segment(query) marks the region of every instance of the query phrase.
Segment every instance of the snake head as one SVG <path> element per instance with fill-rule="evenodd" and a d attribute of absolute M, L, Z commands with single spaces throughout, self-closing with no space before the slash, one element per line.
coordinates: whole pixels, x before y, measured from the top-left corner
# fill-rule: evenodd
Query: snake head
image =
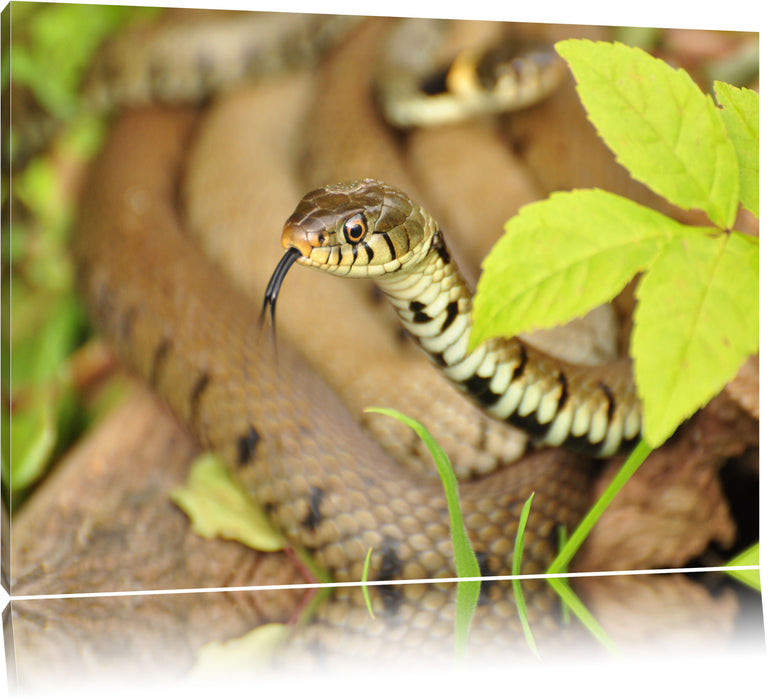
<path fill-rule="evenodd" d="M 338 275 L 356 277 L 376 277 L 395 270 L 421 258 L 428 252 L 430 237 L 426 231 L 435 225 L 430 217 L 404 193 L 393 187 L 375 180 L 360 180 L 352 182 L 335 184 L 314 190 L 304 196 L 285 224 L 282 235 L 283 248 L 297 250 L 300 254 L 294 258 L 301 263 Z"/>
<path fill-rule="evenodd" d="M 284 226 L 281 240 L 286 252 L 273 273 L 265 293 L 262 320 L 269 309 L 273 325 L 277 300 L 283 280 L 294 263 L 298 262 L 333 274 L 358 278 L 375 278 L 402 268 L 408 269 L 425 258 L 431 248 L 437 226 L 431 217 L 400 190 L 379 181 L 365 179 L 316 189 L 304 196 Z"/>

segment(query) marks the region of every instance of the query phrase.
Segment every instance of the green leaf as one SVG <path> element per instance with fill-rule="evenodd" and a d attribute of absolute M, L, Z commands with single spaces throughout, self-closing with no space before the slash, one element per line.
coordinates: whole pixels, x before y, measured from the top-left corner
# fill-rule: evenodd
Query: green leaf
<path fill-rule="evenodd" d="M 54 453 L 63 428 L 69 424 L 73 416 L 72 395 L 68 392 L 69 380 L 63 368 L 82 327 L 83 313 L 80 305 L 72 294 L 65 294 L 52 300 L 52 295 L 45 292 L 31 291 L 14 281 L 15 275 L 11 275 L 11 289 L 22 302 L 15 304 L 10 327 L 3 327 L 1 360 L 6 363 L 7 373 L 3 379 L 11 385 L 2 387 L 15 402 L 11 415 L 3 411 L 3 420 L 8 429 L 9 440 L 3 444 L 4 481 L 15 492 L 25 489 L 37 481 L 45 472 Z"/>
<path fill-rule="evenodd" d="M 223 462 L 214 455 L 208 454 L 197 459 L 192 465 L 186 486 L 178 488 L 171 492 L 171 498 L 188 516 L 192 522 L 192 529 L 199 535 L 207 539 L 218 537 L 236 540 L 259 551 L 277 551 L 286 547 L 286 540 L 268 521 L 260 507 L 243 489 L 229 472 Z"/>
<path fill-rule="evenodd" d="M 604 141 L 631 175 L 671 202 L 683 208 L 704 210 L 715 224 L 727 229 L 734 225 L 739 195 L 738 171 L 735 150 L 726 132 L 720 113 L 709 96 L 705 95 L 684 70 L 674 68 L 639 49 L 621 44 L 570 39 L 556 44 L 557 52 L 568 62 L 576 80 L 578 93 L 591 121 Z"/>
<path fill-rule="evenodd" d="M 470 541 L 466 533 L 458 496 L 456 477 L 448 457 L 425 427 L 417 421 L 393 409 L 373 407 L 367 407 L 364 412 L 378 413 L 396 418 L 415 431 L 425 444 L 431 453 L 440 475 L 447 500 L 457 576 L 461 578 L 476 578 L 481 576 L 480 568 Z M 456 653 L 460 655 L 464 651 L 466 639 L 477 604 L 481 585 L 480 580 L 458 581 L 456 597 L 455 643 Z"/>
<path fill-rule="evenodd" d="M 23 410 L 15 410 L 10 419 L 9 429 L 5 434 L 9 436 L 10 452 L 3 455 L 4 470 L 3 479 L 13 492 L 19 492 L 33 484 L 43 475 L 57 441 L 56 408 L 52 392 L 42 388 L 33 395 L 30 406 Z M 9 421 L 8 415 L 3 411 L 3 422 Z"/>
<path fill-rule="evenodd" d="M 473 302 L 473 326 L 469 347 L 473 347 L 488 337 L 501 336 L 508 337 L 536 328 L 551 327 L 568 321 L 613 298 L 633 277 L 653 260 L 662 245 L 683 226 L 651 209 L 609 192 L 592 189 L 553 193 L 548 199 L 527 205 L 505 225 L 506 231 L 483 262 L 483 270 Z"/>
<path fill-rule="evenodd" d="M 717 81 L 714 85 L 716 100 L 722 108 L 721 113 L 728 134 L 735 148 L 739 166 L 740 190 L 740 200 L 743 206 L 759 218 L 759 95 L 755 91 L 744 88 L 737 88 L 729 84 Z"/>
<path fill-rule="evenodd" d="M 748 356 L 757 352 L 759 343 L 759 311 L 758 288 L 759 249 L 756 240 L 739 233 L 706 235 L 714 230 L 687 228 L 686 233 L 667 243 L 637 287 L 636 296 L 639 301 L 634 314 L 634 328 L 631 344 L 636 382 L 644 404 L 644 438 L 654 448 L 666 440 L 681 422 L 710 400 L 731 379 Z"/>
<path fill-rule="evenodd" d="M 12 290 L 19 292 L 20 303 L 15 303 L 9 331 L 10 351 L 13 361 L 11 367 L 11 390 L 15 393 L 28 384 L 42 385 L 55 379 L 76 344 L 83 322 L 83 310 L 73 293 L 63 294 L 58 298 L 52 298 L 52 294 L 35 290 L 28 292 L 20 285 L 12 285 Z"/>
<path fill-rule="evenodd" d="M 33 89 L 46 108 L 59 117 L 68 118 L 77 108 L 79 99 L 78 88 L 83 75 L 83 70 L 96 47 L 110 32 L 114 31 L 130 19 L 157 14 L 158 10 L 154 8 L 138 8 L 126 6 L 62 4 L 49 6 L 43 11 L 31 13 L 22 22 L 14 15 L 13 29 L 21 36 L 14 44 L 13 59 L 10 69 L 12 79 Z"/>
<path fill-rule="evenodd" d="M 727 566 L 755 566 L 759 567 L 759 542 L 727 562 Z M 757 591 L 761 591 L 760 574 L 759 569 L 737 570 L 730 570 L 727 574 L 736 578 Z"/>

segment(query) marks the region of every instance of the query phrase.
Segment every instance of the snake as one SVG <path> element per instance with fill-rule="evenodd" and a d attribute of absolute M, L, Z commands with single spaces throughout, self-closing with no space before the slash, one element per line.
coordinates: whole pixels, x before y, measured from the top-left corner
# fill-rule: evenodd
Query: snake
<path fill-rule="evenodd" d="M 281 342 L 277 350 L 259 330 L 257 302 L 223 276 L 187 234 L 188 222 L 178 206 L 178 183 L 196 127 L 196 113 L 188 108 L 141 107 L 121 113 L 91 172 L 76 222 L 73 249 L 79 283 L 92 320 L 128 366 L 142 376 L 205 447 L 221 454 L 266 512 L 293 543 L 306 549 L 335 582 L 358 581 L 368 549 L 372 548 L 371 578 L 384 583 L 375 602 L 376 637 L 401 621 L 425 628 L 439 618 L 448 629 L 452 620 L 449 582 L 396 587 L 391 582 L 454 577 L 446 498 L 438 479 L 409 469 L 380 446 L 305 358 Z M 401 191 L 372 179 L 318 189 L 305 196 L 283 230 L 283 244 L 289 249 L 267 287 L 271 309 L 288 270 L 296 261 L 340 275 L 373 277 L 395 307 L 404 326 L 453 384 L 499 419 L 528 429 L 542 443 L 576 448 L 597 456 L 612 454 L 635 439 L 640 429 L 640 412 L 627 372 L 605 368 L 582 368 L 558 361 L 519 340 L 489 342 L 466 354 L 472 297 L 434 219 Z M 522 573 L 544 572 L 554 555 L 559 525 L 573 527 L 587 507 L 590 475 L 585 461 L 570 451 L 539 450 L 458 487 L 465 523 L 484 575 L 508 575 L 519 514 L 530 493 L 536 494 L 528 524 Z M 352 590 L 343 590 L 317 614 L 320 628 L 361 629 L 366 623 L 365 606 L 354 603 Z M 547 592 L 527 585 L 534 614 L 555 629 Z M 484 596 L 505 620 L 513 605 L 507 593 L 493 585 Z M 493 642 L 493 628 L 486 625 L 484 635 Z"/>
<path fill-rule="evenodd" d="M 446 499 L 440 481 L 408 471 L 381 449 L 332 391 L 291 348 L 279 346 L 277 355 L 258 329 L 259 306 L 230 283 L 188 237 L 174 202 L 175 179 L 196 119 L 189 111 L 149 109 L 127 112 L 116 124 L 91 173 L 77 222 L 73 248 L 79 282 L 91 318 L 125 363 L 140 374 L 206 448 L 219 453 L 289 539 L 310 551 L 316 563 L 336 581 L 360 581 L 367 550 L 372 547 L 372 579 L 385 582 L 455 576 Z M 495 575 L 508 574 L 520 510 L 532 491 L 536 493 L 526 536 L 524 573 L 541 573 L 553 559 L 559 522 L 572 527 L 586 507 L 590 472 L 572 453 L 537 452 L 480 479 L 460 484 L 460 501 L 467 529 L 484 572 Z M 395 621 L 440 614 L 448 597 L 432 585 L 415 595 L 405 586 L 385 589 L 375 600 L 375 612 Z M 326 609 L 337 627 L 358 628 L 353 620 L 367 616 L 363 605 L 341 600 Z M 137 140 L 138 133 L 155 133 L 154 139 Z"/>
<path fill-rule="evenodd" d="M 294 261 L 342 277 L 374 279 L 393 306 L 405 328 L 431 360 L 457 388 L 493 416 L 526 431 L 543 444 L 573 448 L 603 458 L 635 445 L 641 433 L 641 406 L 626 360 L 617 367 L 576 367 L 551 357 L 519 339 L 491 338 L 470 352 L 468 347 L 472 326 L 472 293 L 445 244 L 439 225 L 423 208 L 398 189 L 373 179 L 320 187 L 304 196 L 282 230 L 282 246 L 287 249 L 268 284 L 264 305 L 274 312 L 282 281 Z"/>
<path fill-rule="evenodd" d="M 546 45 L 505 36 L 478 43 L 464 45 L 441 65 L 438 54 L 446 36 L 439 20 L 420 19 L 399 24 L 388 37 L 377 71 L 379 76 L 375 81 L 375 92 L 382 113 L 387 122 L 400 129 L 415 127 L 436 127 L 524 109 L 544 99 L 556 89 L 564 75 L 564 67 L 557 54 Z"/>

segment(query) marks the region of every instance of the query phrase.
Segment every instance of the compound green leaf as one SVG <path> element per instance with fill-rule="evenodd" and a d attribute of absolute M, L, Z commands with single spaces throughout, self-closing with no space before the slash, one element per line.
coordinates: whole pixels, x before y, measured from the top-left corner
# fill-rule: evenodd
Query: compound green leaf
<path fill-rule="evenodd" d="M 702 209 L 715 224 L 725 229 L 732 227 L 736 214 L 739 195 L 738 168 L 735 151 L 725 129 L 720 113 L 709 96 L 704 94 L 684 70 L 677 70 L 640 49 L 617 43 L 565 40 L 556 45 L 557 52 L 568 62 L 577 83 L 577 90 L 591 122 L 621 164 L 637 179 L 671 202 L 686 209 Z"/>
<path fill-rule="evenodd" d="M 631 344 L 636 382 L 644 404 L 644 437 L 651 447 L 657 447 L 669 437 L 680 423 L 704 405 L 732 379 L 745 359 L 759 349 L 759 312 L 758 287 L 759 247 L 753 239 L 738 233 L 710 235 L 714 230 L 688 228 L 685 235 L 676 237 L 666 244 L 640 282 L 636 292 L 638 301 L 634 316 L 634 329 Z"/>
<path fill-rule="evenodd" d="M 729 136 L 735 148 L 739 166 L 740 190 L 740 200 L 744 207 L 759 217 L 759 95 L 755 91 L 744 88 L 740 88 L 718 81 L 713 84 L 717 103 L 722 107 L 721 114 Z"/>
<path fill-rule="evenodd" d="M 537 328 L 548 328 L 566 322 L 613 298 L 634 275 L 645 268 L 674 232 L 683 228 L 673 220 L 651 209 L 614 194 L 600 190 L 576 190 L 554 193 L 546 200 L 527 205 L 505 225 L 506 231 L 485 260 L 473 304 L 473 327 L 470 343 L 472 347 L 487 338 L 498 336 L 508 337 Z"/>

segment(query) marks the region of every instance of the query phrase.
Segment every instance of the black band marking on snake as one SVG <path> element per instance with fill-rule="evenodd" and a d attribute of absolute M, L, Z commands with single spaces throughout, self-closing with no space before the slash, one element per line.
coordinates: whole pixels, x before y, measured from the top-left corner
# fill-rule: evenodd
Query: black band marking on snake
<path fill-rule="evenodd" d="M 260 440 L 260 435 L 253 425 L 249 425 L 247 432 L 237 439 L 236 448 L 238 465 L 243 466 L 247 464 L 254 458 L 256 448 Z"/>
<path fill-rule="evenodd" d="M 425 304 L 418 301 L 411 301 L 408 308 L 413 312 L 413 323 L 426 323 L 432 320 L 425 312 Z"/>
<path fill-rule="evenodd" d="M 320 506 L 324 496 L 323 490 L 317 486 L 313 486 L 310 491 L 310 495 L 308 499 L 309 505 L 308 514 L 301 523 L 304 528 L 310 531 L 315 530 L 322 521 L 323 517 L 320 510 Z"/>
<path fill-rule="evenodd" d="M 486 406 L 490 406 L 494 404 L 500 399 L 500 395 L 495 393 L 490 390 L 490 377 L 481 377 L 475 374 L 461 383 L 466 387 L 467 392 L 479 402 Z"/>
<path fill-rule="evenodd" d="M 396 550 L 398 544 L 396 540 L 392 538 L 387 538 L 380 550 L 382 557 L 381 565 L 376 578 L 377 581 L 390 581 L 394 580 L 401 575 L 402 564 Z M 386 610 L 389 614 L 394 614 L 397 610 L 403 599 L 403 593 L 400 586 L 389 584 L 378 586 L 379 593 L 384 603 Z"/>
<path fill-rule="evenodd" d="M 446 308 L 446 315 L 441 327 L 440 332 L 446 331 L 456 318 L 458 314 L 459 308 L 457 301 L 453 301 L 448 304 Z"/>
<path fill-rule="evenodd" d="M 200 416 L 202 399 L 205 391 L 210 383 L 211 379 L 210 375 L 207 371 L 203 371 L 198 378 L 191 391 L 189 400 L 190 414 L 192 423 L 199 425 L 201 420 Z"/>
<path fill-rule="evenodd" d="M 388 248 L 391 259 L 396 259 L 396 253 L 395 248 L 392 241 L 389 233 L 379 231 L 381 232 L 375 232 L 375 235 L 380 235 Z"/>
<path fill-rule="evenodd" d="M 162 368 L 172 346 L 172 342 L 169 338 L 165 338 L 162 342 L 157 345 L 153 356 L 151 370 L 149 376 L 149 382 L 153 388 L 158 387 L 161 376 Z"/>

